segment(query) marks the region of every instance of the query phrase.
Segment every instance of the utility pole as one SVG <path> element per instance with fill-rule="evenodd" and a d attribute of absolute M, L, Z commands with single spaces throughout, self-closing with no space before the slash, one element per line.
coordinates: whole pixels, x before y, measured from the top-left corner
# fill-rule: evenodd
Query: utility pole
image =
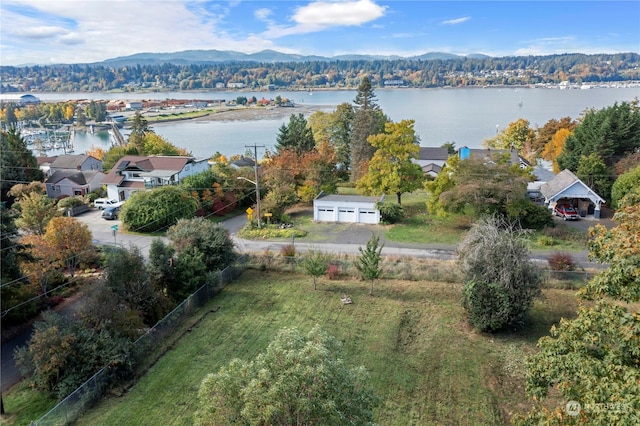
<path fill-rule="evenodd" d="M 261 220 L 260 197 L 260 192 L 258 176 L 258 162 L 257 149 L 266 147 L 263 145 L 259 146 L 255 144 L 253 145 L 245 145 L 245 148 L 254 148 L 254 172 L 256 191 L 256 196 L 257 218 L 258 228 L 261 228 Z"/>

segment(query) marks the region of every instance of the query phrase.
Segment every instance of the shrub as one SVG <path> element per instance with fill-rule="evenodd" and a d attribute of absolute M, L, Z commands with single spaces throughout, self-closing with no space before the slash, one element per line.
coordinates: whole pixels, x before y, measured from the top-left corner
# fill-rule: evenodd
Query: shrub
<path fill-rule="evenodd" d="M 296 253 L 296 249 L 294 244 L 288 244 L 281 247 L 281 255 L 287 257 L 294 257 Z"/>
<path fill-rule="evenodd" d="M 58 207 L 63 208 L 68 208 L 80 206 L 84 204 L 83 198 L 76 196 L 72 197 L 69 197 L 61 199 L 58 202 Z"/>
<path fill-rule="evenodd" d="M 483 331 L 493 331 L 498 330 L 504 327 L 504 317 L 510 310 L 510 305 L 509 296 L 502 285 L 497 283 L 481 283 L 473 281 L 468 281 L 463 288 L 463 304 L 468 316 L 470 322 Z"/>
<path fill-rule="evenodd" d="M 326 273 L 328 279 L 333 280 L 337 280 L 340 276 L 340 270 L 339 266 L 334 263 L 332 263 L 327 266 Z"/>
<path fill-rule="evenodd" d="M 197 208 L 197 201 L 185 190 L 177 186 L 168 185 L 148 191 L 136 191 L 122 207 L 120 218 L 127 228 L 136 232 L 153 232 L 165 229 L 176 223 L 180 218 L 192 218 Z"/>
<path fill-rule="evenodd" d="M 389 224 L 393 224 L 399 222 L 404 216 L 404 210 L 401 205 L 393 203 L 386 203 L 382 202 L 375 205 L 380 210 L 381 218 L 383 222 Z"/>
<path fill-rule="evenodd" d="M 458 262 L 464 277 L 463 306 L 467 312 L 470 322 L 480 331 L 494 331 L 507 327 L 520 325 L 523 321 L 532 305 L 534 300 L 540 293 L 540 287 L 542 280 L 539 269 L 531 262 L 522 229 L 498 217 L 485 217 L 475 223 L 460 245 L 458 251 L 459 257 Z"/>
<path fill-rule="evenodd" d="M 536 241 L 538 245 L 545 246 L 553 246 L 555 243 L 553 237 L 543 235 L 539 237 L 538 237 Z"/>
<path fill-rule="evenodd" d="M 554 224 L 550 210 L 545 206 L 536 204 L 528 200 L 521 203 L 515 203 L 511 206 L 508 207 L 508 213 L 510 218 L 519 221 L 522 228 L 539 230 Z M 517 207 L 517 210 L 511 211 L 511 207 Z"/>
<path fill-rule="evenodd" d="M 555 252 L 549 256 L 548 261 L 549 265 L 553 271 L 572 271 L 576 269 L 576 265 L 575 261 L 571 255 L 567 253 Z"/>

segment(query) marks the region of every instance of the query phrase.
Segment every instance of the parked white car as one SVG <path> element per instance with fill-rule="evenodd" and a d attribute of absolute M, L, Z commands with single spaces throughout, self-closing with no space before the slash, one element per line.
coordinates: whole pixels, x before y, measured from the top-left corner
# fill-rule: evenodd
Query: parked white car
<path fill-rule="evenodd" d="M 114 199 L 103 198 L 99 198 L 94 201 L 94 206 L 101 210 L 105 209 L 107 207 L 113 207 L 120 203 L 118 201 Z"/>

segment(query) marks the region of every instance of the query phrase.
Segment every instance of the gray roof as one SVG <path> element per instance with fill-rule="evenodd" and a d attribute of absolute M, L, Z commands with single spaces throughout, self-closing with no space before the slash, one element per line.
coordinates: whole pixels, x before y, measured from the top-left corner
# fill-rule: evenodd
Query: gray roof
<path fill-rule="evenodd" d="M 56 184 L 64 179 L 68 179 L 74 182 L 79 185 L 87 185 L 94 177 L 98 173 L 102 173 L 104 172 L 93 170 L 82 171 L 70 170 L 58 170 L 49 177 L 45 182 L 47 184 Z"/>
<path fill-rule="evenodd" d="M 384 196 L 377 197 L 369 196 L 352 195 L 330 194 L 325 194 L 321 192 L 315 199 L 318 200 L 322 199 L 323 201 L 340 202 L 340 201 L 347 202 L 360 202 L 375 203 L 383 200 Z"/>
<path fill-rule="evenodd" d="M 593 195 L 602 202 L 605 201 L 568 169 L 565 169 L 557 175 L 551 180 L 540 186 L 540 191 L 547 200 L 551 200 L 561 193 L 575 184 L 580 184 L 586 189 L 588 193 Z"/>
<path fill-rule="evenodd" d="M 79 154 L 77 155 L 62 155 L 57 157 L 52 161 L 51 166 L 52 168 L 65 169 L 76 169 L 82 166 L 89 156 L 85 154 Z"/>
<path fill-rule="evenodd" d="M 449 156 L 448 149 L 441 147 L 420 147 L 418 159 L 421 160 L 437 160 L 446 161 Z"/>
<path fill-rule="evenodd" d="M 536 178 L 537 181 L 546 182 L 548 182 L 555 178 L 556 175 L 551 171 L 539 165 L 536 165 L 533 170 L 533 174 Z"/>
<path fill-rule="evenodd" d="M 442 167 L 436 164 L 432 163 L 431 163 L 422 167 L 423 172 L 427 173 L 430 172 L 439 173 L 442 171 Z"/>
<path fill-rule="evenodd" d="M 523 162 L 529 164 L 517 154 L 519 153 L 514 149 L 509 150 L 505 149 L 492 149 L 488 148 L 486 149 L 469 149 L 470 157 L 486 161 L 494 161 L 497 156 L 501 156 L 507 154 L 509 155 L 509 160 L 510 164 L 519 164 Z"/>
<path fill-rule="evenodd" d="M 231 165 L 238 167 L 255 167 L 255 163 L 253 159 L 242 156 L 240 159 L 235 160 L 231 162 Z"/>

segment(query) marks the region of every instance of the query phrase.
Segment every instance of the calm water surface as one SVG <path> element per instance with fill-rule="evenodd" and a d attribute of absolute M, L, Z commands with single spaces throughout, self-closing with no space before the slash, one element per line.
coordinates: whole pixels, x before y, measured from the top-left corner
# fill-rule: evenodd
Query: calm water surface
<path fill-rule="evenodd" d="M 593 88 L 588 90 L 572 89 L 565 90 L 546 88 L 505 88 L 405 89 L 379 90 L 375 92 L 380 107 L 394 121 L 409 119 L 415 120 L 415 129 L 421 140 L 421 146 L 440 146 L 446 142 L 453 141 L 458 146 L 481 147 L 483 139 L 492 137 L 510 123 L 521 118 L 527 119 L 532 127 L 543 126 L 548 120 L 566 117 L 579 118 L 585 110 L 592 108 L 599 109 L 612 105 L 616 102 L 631 101 L 640 97 L 640 88 L 636 87 L 620 88 Z M 218 151 L 227 156 L 244 153 L 247 145 L 259 144 L 273 150 L 278 129 L 284 123 L 288 123 L 289 117 L 275 120 L 271 119 L 249 121 L 186 121 L 152 125 L 153 130 L 176 146 L 185 148 L 197 157 L 207 157 Z M 261 98 L 274 98 L 279 95 L 301 104 L 326 106 L 326 111 L 331 111 L 342 102 L 352 102 L 355 97 L 356 91 L 335 91 L 293 92 L 285 91 L 263 92 L 184 92 L 108 94 L 100 93 L 38 94 L 42 101 L 59 101 L 73 99 L 153 99 L 158 100 L 173 99 L 230 100 L 241 96 Z M 75 138 L 75 153 L 81 153 L 95 145 L 109 149 L 110 141 L 106 131 L 94 134 L 78 133 Z"/>

